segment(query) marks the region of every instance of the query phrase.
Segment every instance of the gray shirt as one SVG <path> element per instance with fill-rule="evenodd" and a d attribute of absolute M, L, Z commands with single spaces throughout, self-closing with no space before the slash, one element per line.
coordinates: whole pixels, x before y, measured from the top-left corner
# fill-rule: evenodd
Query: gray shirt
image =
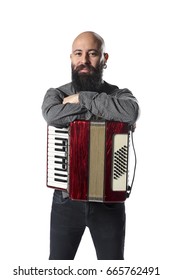
<path fill-rule="evenodd" d="M 98 119 L 110 121 L 115 121 L 126 122 L 133 125 L 136 121 L 138 116 L 139 110 L 138 104 L 136 99 L 131 92 L 127 89 L 119 89 L 117 86 L 109 84 L 104 81 L 97 92 L 83 91 L 79 92 L 79 103 L 77 104 L 70 103 L 62 104 L 64 98 L 75 93 L 71 83 L 69 83 L 58 88 L 50 88 L 47 92 L 45 96 L 43 101 L 42 108 L 43 115 L 49 126 L 50 125 L 61 127 L 68 126 L 71 121 L 78 120 L 96 120 Z"/>

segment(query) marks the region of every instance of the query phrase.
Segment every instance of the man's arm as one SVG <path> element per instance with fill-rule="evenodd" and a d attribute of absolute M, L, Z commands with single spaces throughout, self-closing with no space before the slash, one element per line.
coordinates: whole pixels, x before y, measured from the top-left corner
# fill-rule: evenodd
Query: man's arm
<path fill-rule="evenodd" d="M 81 105 L 82 106 L 83 106 L 91 112 L 91 114 L 109 121 L 116 121 L 127 122 L 131 124 L 135 123 L 138 117 L 139 113 L 139 107 L 136 99 L 128 89 L 119 89 L 109 94 L 108 94 L 104 92 L 100 93 L 94 92 L 87 92 L 83 91 L 79 93 L 79 101 Z"/>
<path fill-rule="evenodd" d="M 79 102 L 70 102 L 71 99 L 75 100 L 74 96 L 78 97 L 77 96 L 76 94 L 73 94 L 64 98 L 65 94 L 56 89 L 50 88 L 47 92 L 44 98 L 42 105 L 42 110 L 43 116 L 48 124 L 48 125 L 59 126 L 66 126 L 71 122 L 77 119 L 85 119 L 85 114 L 86 114 L 88 110 L 84 107 L 79 104 Z"/>

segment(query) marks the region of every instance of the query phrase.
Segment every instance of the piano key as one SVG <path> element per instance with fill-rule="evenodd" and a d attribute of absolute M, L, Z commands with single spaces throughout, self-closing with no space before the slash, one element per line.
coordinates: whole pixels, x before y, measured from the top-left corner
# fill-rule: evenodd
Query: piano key
<path fill-rule="evenodd" d="M 66 145 L 62 145 L 55 143 L 49 143 L 48 146 L 48 148 L 58 149 L 66 151 L 68 150 L 68 146 Z"/>
<path fill-rule="evenodd" d="M 52 169 L 57 170 L 64 170 L 64 171 L 68 169 L 68 165 L 63 163 L 59 163 L 55 164 L 54 162 L 49 161 L 49 165 L 48 163 L 49 169 L 54 170 Z"/>
<path fill-rule="evenodd" d="M 49 179 L 51 179 L 52 181 L 56 181 L 56 182 L 63 182 L 63 183 L 67 183 L 67 177 L 62 177 L 62 176 L 53 176 L 53 177 L 51 177 L 49 176 Z M 49 174 L 48 174 L 49 175 Z"/>
<path fill-rule="evenodd" d="M 48 128 L 49 132 L 54 132 L 55 133 L 56 131 L 56 134 L 58 130 L 61 134 L 61 132 L 68 133 L 68 128 L 57 128 L 53 126 L 49 126 Z"/>
<path fill-rule="evenodd" d="M 68 148 L 67 150 L 66 148 L 57 146 L 58 147 L 48 147 L 48 152 L 50 155 L 53 154 L 58 155 L 59 154 L 61 156 L 59 153 L 64 153 L 64 156 L 67 157 Z"/>
<path fill-rule="evenodd" d="M 59 152 L 67 153 L 67 149 L 64 147 L 56 147 L 54 150 L 57 155 L 58 155 Z"/>
<path fill-rule="evenodd" d="M 58 133 L 59 132 L 54 131 L 56 132 L 51 132 L 49 133 L 49 137 L 57 137 L 57 132 L 58 134 L 58 138 L 62 138 L 67 139 L 69 138 L 68 132 L 64 131 L 66 132 L 62 132 L 62 131 Z"/>
<path fill-rule="evenodd" d="M 58 176 L 67 177 L 67 171 L 60 170 L 48 169 L 48 175 L 49 173 L 50 177 L 54 177 Z"/>
<path fill-rule="evenodd" d="M 48 182 L 48 186 L 55 187 L 55 188 L 59 188 L 67 190 L 67 186 L 68 188 L 67 183 L 61 182 L 59 182 L 52 180 L 49 179 Z"/>
<path fill-rule="evenodd" d="M 67 139 L 55 139 L 55 137 L 53 138 L 49 138 L 48 144 L 49 143 L 56 144 L 57 145 L 68 146 L 68 142 Z"/>
<path fill-rule="evenodd" d="M 48 155 L 47 153 L 48 157 L 52 158 L 50 157 L 59 158 L 66 158 L 67 160 L 67 152 L 65 151 L 58 151 L 58 148 L 57 150 L 53 152 L 54 151 L 50 151 L 50 153 L 48 150 Z"/>
<path fill-rule="evenodd" d="M 55 170 L 61 169 L 62 170 L 67 170 L 68 168 L 68 163 L 64 162 L 56 161 L 49 161 L 48 164 L 48 168 L 50 165 L 51 170 L 54 166 Z"/>
<path fill-rule="evenodd" d="M 68 142 L 68 138 L 67 135 L 63 135 L 63 138 L 60 133 L 60 135 L 55 134 L 51 134 L 53 135 L 49 135 L 49 140 L 54 140 L 55 141 L 59 140 L 62 141 L 63 140 L 67 143 Z"/>

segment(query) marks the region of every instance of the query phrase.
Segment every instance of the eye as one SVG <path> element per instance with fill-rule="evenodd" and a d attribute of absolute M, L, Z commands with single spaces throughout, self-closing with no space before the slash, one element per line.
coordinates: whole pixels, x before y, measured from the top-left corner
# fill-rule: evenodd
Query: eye
<path fill-rule="evenodd" d="M 90 57 L 95 57 L 99 54 L 95 51 L 90 51 L 89 54 Z"/>
<path fill-rule="evenodd" d="M 76 56 L 81 56 L 82 54 L 82 52 L 78 51 L 77 51 L 73 54 Z"/>

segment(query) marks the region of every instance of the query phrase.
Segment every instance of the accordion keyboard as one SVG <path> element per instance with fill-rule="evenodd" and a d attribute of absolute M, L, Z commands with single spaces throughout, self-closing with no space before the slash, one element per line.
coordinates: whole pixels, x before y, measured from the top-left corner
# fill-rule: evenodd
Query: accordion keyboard
<path fill-rule="evenodd" d="M 63 128 L 59 129 L 55 127 L 49 125 L 48 130 L 48 145 L 47 150 L 48 148 L 47 155 L 47 171 L 48 185 L 52 186 L 53 187 L 59 187 L 65 189 L 67 189 L 68 173 L 68 138 L 69 138 L 68 134 L 68 130 L 67 128 Z"/>

